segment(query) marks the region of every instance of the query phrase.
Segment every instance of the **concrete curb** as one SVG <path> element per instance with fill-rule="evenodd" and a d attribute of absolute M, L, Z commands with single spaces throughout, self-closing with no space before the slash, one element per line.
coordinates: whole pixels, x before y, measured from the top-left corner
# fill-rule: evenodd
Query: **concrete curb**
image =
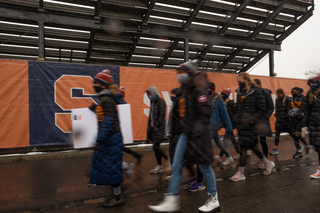
<path fill-rule="evenodd" d="M 93 153 L 93 149 L 82 149 L 78 150 L 69 150 L 65 151 L 49 152 L 32 152 L 24 154 L 16 154 L 0 155 L 0 163 L 18 162 L 23 161 L 32 161 L 36 160 L 53 159 L 61 158 L 78 157 L 82 157 L 91 156 Z M 136 152 L 142 152 L 153 151 L 153 144 L 139 144 L 137 145 L 126 145 L 126 147 Z M 165 150 L 169 150 L 169 144 L 168 142 L 160 144 L 160 147 Z M 280 137 L 282 138 L 280 139 L 287 139 L 292 138 L 288 135 L 284 135 Z M 269 137 L 268 136 L 267 141 L 273 141 L 275 137 Z M 216 145 L 213 141 L 213 146 L 217 146 Z"/>

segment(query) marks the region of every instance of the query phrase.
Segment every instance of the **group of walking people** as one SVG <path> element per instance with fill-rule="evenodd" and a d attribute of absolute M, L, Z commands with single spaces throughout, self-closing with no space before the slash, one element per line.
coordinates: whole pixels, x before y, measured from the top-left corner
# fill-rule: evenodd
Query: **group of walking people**
<path fill-rule="evenodd" d="M 240 88 L 237 89 L 236 102 L 230 99 L 230 89 L 225 89 L 218 94 L 215 90 L 215 84 L 209 81 L 206 72 L 197 72 L 199 60 L 192 60 L 179 65 L 177 69 L 177 78 L 181 86 L 172 90 L 171 95 L 172 105 L 166 122 L 166 104 L 159 94 L 157 88 L 153 86 L 147 89 L 146 93 L 151 102 L 147 133 L 147 140 L 153 144 L 157 165 L 150 173 L 156 173 L 163 172 L 165 168 L 162 158 L 171 163 L 172 173 L 165 178 L 169 181 L 168 188 L 163 201 L 158 205 L 150 205 L 149 208 L 157 212 L 172 212 L 180 210 L 180 200 L 179 191 L 182 178 L 182 170 L 185 165 L 190 173 L 188 189 L 194 191 L 205 189 L 203 181 L 205 177 L 208 193 L 208 197 L 204 204 L 198 208 L 198 212 L 220 212 L 215 175 L 211 165 L 215 159 L 221 161 L 223 155 L 226 155 L 226 160 L 221 164 L 228 165 L 236 159 L 239 159 L 238 170 L 229 180 L 234 181 L 241 181 L 246 179 L 244 172 L 248 156 L 252 152 L 256 154 L 260 160 L 256 167 L 264 169 L 263 175 L 269 175 L 275 166 L 273 161 L 268 160 L 268 148 L 265 137 L 271 137 L 270 117 L 274 111 L 274 106 L 271 96 L 271 91 L 263 88 L 259 79 L 252 79 L 248 73 L 239 73 L 236 78 Z M 117 104 L 123 103 L 124 91 L 114 84 L 110 71 L 103 71 L 94 76 L 94 87 L 98 95 L 99 103 L 90 107 L 97 114 L 99 125 L 97 142 L 92 160 L 90 175 L 90 185 L 112 185 L 114 195 L 112 199 L 105 202 L 103 206 L 108 207 L 124 204 L 120 186 L 123 181 L 123 171 L 131 167 L 122 161 L 123 151 L 133 154 L 140 161 L 141 155 L 125 148 L 124 149 L 117 111 Z M 317 76 L 308 80 L 309 90 L 306 97 L 302 95 L 303 89 L 296 87 L 292 89 L 292 98 L 287 97 L 281 88 L 276 91 L 277 96 L 275 109 L 276 129 L 275 147 L 269 154 L 278 154 L 279 137 L 281 132 L 288 132 L 293 139 L 297 150 L 293 157 L 302 157 L 302 148 L 299 144 L 299 140 L 306 144 L 307 154 L 314 145 L 320 159 L 320 77 Z M 170 138 L 169 149 L 169 158 L 160 147 L 165 135 Z M 308 145 L 300 133 L 305 131 L 309 128 L 310 145 Z M 237 154 L 233 157 L 227 150 L 227 146 L 230 141 L 233 145 Z M 212 139 L 220 149 L 219 156 L 213 156 Z M 225 134 L 222 142 L 219 137 L 218 131 L 225 127 Z M 318 171 L 310 177 L 320 178 L 320 163 Z M 232 132 L 237 128 L 238 142 Z M 260 140 L 262 152 L 257 147 Z"/>

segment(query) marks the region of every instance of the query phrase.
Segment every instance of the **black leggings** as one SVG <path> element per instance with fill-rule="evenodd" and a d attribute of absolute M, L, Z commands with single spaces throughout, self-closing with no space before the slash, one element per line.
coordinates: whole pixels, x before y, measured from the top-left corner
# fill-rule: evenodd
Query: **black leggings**
<path fill-rule="evenodd" d="M 248 146 L 240 145 L 240 151 L 241 149 L 240 158 L 240 167 L 245 167 L 247 160 L 247 149 L 251 149 L 261 160 L 263 157 L 263 155 L 257 147 L 257 145 L 252 146 Z"/>
<path fill-rule="evenodd" d="M 153 148 L 155 153 L 155 155 L 157 162 L 158 165 L 162 165 L 162 157 L 166 158 L 164 159 L 168 159 L 168 158 L 165 153 L 164 153 L 162 149 L 160 149 L 160 142 L 155 143 L 153 144 Z"/>
<path fill-rule="evenodd" d="M 125 152 L 131 155 L 135 156 L 139 155 L 141 154 L 139 154 L 136 152 L 135 152 L 132 150 L 124 146 L 123 148 L 123 152 Z"/>
<path fill-rule="evenodd" d="M 290 136 L 293 138 L 295 146 L 297 150 L 301 150 L 300 149 L 299 139 L 302 143 L 303 142 L 306 146 L 307 144 L 305 140 L 301 135 L 298 137 L 293 134 Z"/>
<path fill-rule="evenodd" d="M 260 136 L 260 143 L 262 147 L 263 153 L 264 154 L 267 159 L 268 157 L 268 148 L 266 140 L 266 136 Z"/>

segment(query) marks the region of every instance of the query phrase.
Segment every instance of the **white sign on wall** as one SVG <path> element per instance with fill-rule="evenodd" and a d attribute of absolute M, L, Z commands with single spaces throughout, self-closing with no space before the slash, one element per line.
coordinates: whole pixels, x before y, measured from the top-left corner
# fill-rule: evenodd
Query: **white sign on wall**
<path fill-rule="evenodd" d="M 72 109 L 72 113 L 73 139 L 73 146 L 75 149 L 82 148 L 86 148 L 95 146 L 96 141 L 97 137 L 98 127 L 97 115 L 88 108 L 79 108 L 77 109 Z M 121 130 L 123 138 L 123 143 L 127 144 L 129 143 L 133 143 L 132 123 L 131 114 L 131 108 L 130 104 L 123 104 L 118 106 L 118 112 Z"/>

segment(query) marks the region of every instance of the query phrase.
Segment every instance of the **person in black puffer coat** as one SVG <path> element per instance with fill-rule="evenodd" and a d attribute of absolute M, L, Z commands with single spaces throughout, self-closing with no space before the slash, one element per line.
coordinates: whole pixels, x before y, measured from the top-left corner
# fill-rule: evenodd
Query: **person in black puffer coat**
<path fill-rule="evenodd" d="M 303 121 L 304 125 L 308 127 L 310 132 L 309 136 L 310 140 L 310 144 L 314 146 L 318 154 L 319 164 L 319 166 L 315 174 L 309 176 L 312 178 L 320 178 L 320 76 L 318 73 L 318 75 L 309 79 L 308 80 L 308 84 L 310 87 L 310 89 L 306 97 L 306 102 L 303 108 L 304 116 L 305 114 Z"/>
<path fill-rule="evenodd" d="M 238 130 L 239 139 L 238 141 L 241 149 L 240 164 L 238 171 L 234 176 L 229 179 L 232 181 L 236 181 L 245 180 L 244 171 L 247 159 L 247 149 L 251 149 L 262 161 L 265 165 L 264 175 L 269 175 L 275 166 L 273 162 L 268 160 L 258 149 L 257 147 L 259 131 L 261 128 L 259 122 L 263 116 L 266 110 L 265 98 L 261 90 L 254 85 L 251 79 L 249 74 L 243 72 L 238 74 L 237 79 L 239 85 L 239 89 L 237 90 L 237 94 L 236 117 L 235 115 L 236 123 L 236 127 Z"/>
<path fill-rule="evenodd" d="M 276 108 L 275 115 L 276 119 L 275 128 L 276 132 L 275 137 L 275 148 L 269 153 L 273 155 L 278 154 L 278 150 L 277 150 L 280 138 L 280 133 L 282 132 L 286 132 L 288 133 L 294 138 L 292 129 L 290 124 L 288 115 L 289 115 L 290 106 L 291 102 L 289 97 L 286 96 L 283 89 L 279 88 L 276 92 L 277 96 L 276 103 Z"/>
<path fill-rule="evenodd" d="M 270 123 L 270 117 L 273 113 L 274 109 L 274 104 L 271 95 L 272 91 L 268 89 L 264 88 L 262 88 L 262 85 L 260 79 L 256 79 L 253 79 L 253 81 L 257 87 L 259 87 L 262 91 L 263 94 L 265 98 L 266 106 L 266 112 L 265 112 L 263 117 L 262 117 L 261 121 L 264 125 L 263 131 L 259 134 L 260 138 L 260 143 L 262 147 L 263 153 L 266 157 L 267 159 L 268 157 L 268 148 L 266 140 L 266 137 L 272 137 L 272 133 Z"/>
<path fill-rule="evenodd" d="M 121 189 L 120 185 L 123 181 L 122 167 L 123 147 L 123 143 L 119 120 L 117 109 L 117 104 L 114 98 L 118 88 L 118 86 L 113 84 L 113 78 L 109 70 L 104 70 L 95 76 L 94 77 L 94 88 L 98 94 L 99 101 L 97 105 L 92 107 L 96 110 L 98 121 L 98 136 L 96 142 L 96 147 L 94 151 L 90 173 L 90 177 L 89 186 L 100 185 L 112 185 L 114 196 L 111 200 L 107 201 L 102 205 L 105 207 L 111 207 L 124 204 L 124 201 L 121 195 Z"/>
<path fill-rule="evenodd" d="M 157 212 L 172 212 L 180 210 L 180 203 L 179 188 L 182 176 L 182 169 L 184 164 L 198 164 L 199 168 L 204 176 L 205 177 L 208 190 L 208 198 L 205 204 L 198 209 L 198 212 L 213 212 L 220 211 L 220 205 L 217 196 L 217 190 L 214 172 L 211 165 L 213 162 L 213 153 L 209 127 L 210 123 L 210 109 L 211 107 L 207 91 L 208 87 L 208 82 L 207 75 L 202 72 L 196 73 L 199 63 L 198 59 L 184 63 L 178 66 L 177 71 L 177 77 L 182 86 L 182 97 L 179 101 L 179 116 L 184 130 L 178 140 L 173 162 L 173 173 L 164 200 L 158 205 L 148 207 Z"/>
<path fill-rule="evenodd" d="M 182 93 L 181 88 L 176 88 L 171 90 L 171 95 L 172 105 L 169 114 L 166 129 L 167 127 L 168 135 L 170 136 L 169 149 L 170 163 L 173 164 L 174 154 L 176 147 L 180 134 L 182 134 L 184 130 L 179 117 L 179 101 L 182 97 Z M 190 173 L 190 177 L 194 177 L 196 175 L 192 165 L 186 165 L 187 168 Z M 172 173 L 166 177 L 165 180 L 170 180 L 172 175 Z"/>
<path fill-rule="evenodd" d="M 165 122 L 166 106 L 165 101 L 161 98 L 158 92 L 158 89 L 154 86 L 152 86 L 148 88 L 146 92 L 149 98 L 151 103 L 148 123 L 147 134 L 147 141 L 151 141 L 153 144 L 154 151 L 158 166 L 157 166 L 149 172 L 153 174 L 157 173 L 165 171 L 164 170 L 162 164 L 162 157 L 166 159 L 167 160 L 168 158 L 164 152 L 164 151 L 160 149 L 160 143 L 164 141 L 165 135 L 165 130 L 166 120 Z"/>
<path fill-rule="evenodd" d="M 294 139 L 294 143 L 296 148 L 296 152 L 293 156 L 293 158 L 303 157 L 302 153 L 303 147 L 304 146 L 300 146 L 299 141 L 299 140 L 306 145 L 306 154 L 308 154 L 310 148 L 307 144 L 305 140 L 301 135 L 301 130 L 303 126 L 302 123 L 303 117 L 304 115 L 302 110 L 304 103 L 305 105 L 306 100 L 305 96 L 302 94 L 303 90 L 303 89 L 298 87 L 294 87 L 291 91 L 292 96 L 291 101 L 291 105 L 289 113 L 289 118 L 291 125 L 293 133 Z"/>

